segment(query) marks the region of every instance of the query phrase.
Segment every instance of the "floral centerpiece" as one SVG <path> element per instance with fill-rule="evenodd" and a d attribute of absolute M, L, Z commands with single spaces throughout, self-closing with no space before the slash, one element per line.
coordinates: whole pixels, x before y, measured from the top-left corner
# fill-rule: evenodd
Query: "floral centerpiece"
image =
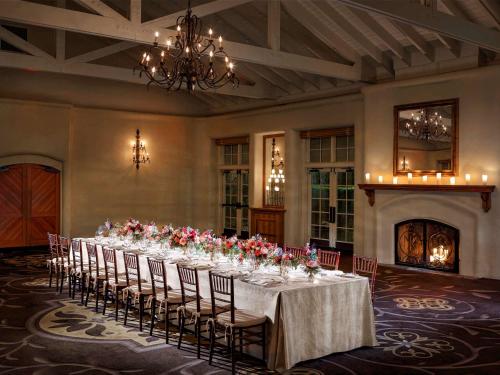
<path fill-rule="evenodd" d="M 98 236 L 107 237 L 110 235 L 111 231 L 113 228 L 113 224 L 109 218 L 107 218 L 104 224 L 99 226 L 96 232 L 97 237 Z"/>
<path fill-rule="evenodd" d="M 314 281 L 315 277 L 316 274 L 320 272 L 321 268 L 320 265 L 318 261 L 317 253 L 316 249 L 312 249 L 308 246 L 307 248 L 304 261 L 304 269 L 307 274 L 310 281 Z"/>
<path fill-rule="evenodd" d="M 172 225 L 171 224 L 167 224 L 163 226 L 159 232 L 157 240 L 158 239 L 161 243 L 162 245 L 169 242 L 170 238 L 172 235 L 174 231 L 174 229 Z"/>
<path fill-rule="evenodd" d="M 131 237 L 132 237 L 133 241 L 139 241 L 143 239 L 144 235 L 144 227 L 138 220 L 131 218 L 128 219 L 128 220 L 121 229 L 121 230 L 120 234 L 124 236 Z"/>
<path fill-rule="evenodd" d="M 217 251 L 220 249 L 222 243 L 222 239 L 215 236 L 212 230 L 207 230 L 200 234 L 199 238 L 199 242 L 197 246 L 206 253 L 210 255 L 210 259 L 213 260 Z"/>
<path fill-rule="evenodd" d="M 244 258 L 250 259 L 254 269 L 257 269 L 261 263 L 267 260 L 268 256 L 274 253 L 276 249 L 276 244 L 271 243 L 264 239 L 260 235 L 256 235 L 251 238 L 247 240 L 243 240 L 238 242 L 238 246 Z"/>
<path fill-rule="evenodd" d="M 182 248 L 186 252 L 190 248 L 195 247 L 199 242 L 199 231 L 190 227 L 182 227 L 174 230 L 172 234 L 169 239 L 169 243 L 171 247 L 178 247 Z"/>
<path fill-rule="evenodd" d="M 220 241 L 220 249 L 222 253 L 223 254 L 230 257 L 231 259 L 235 254 L 239 253 L 238 240 L 236 235 L 233 236 L 228 238 L 221 238 Z"/>
<path fill-rule="evenodd" d="M 155 222 L 150 222 L 149 224 L 145 225 L 144 226 L 144 238 L 145 238 L 150 241 L 156 241 L 159 237 L 160 233 L 157 226 L 156 226 Z"/>

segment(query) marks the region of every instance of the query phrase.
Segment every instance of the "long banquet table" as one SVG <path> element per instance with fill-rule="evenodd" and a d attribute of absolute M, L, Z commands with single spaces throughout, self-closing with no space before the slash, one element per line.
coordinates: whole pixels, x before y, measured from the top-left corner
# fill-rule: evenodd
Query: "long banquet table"
<path fill-rule="evenodd" d="M 281 283 L 277 285 L 259 285 L 235 279 L 235 308 L 247 309 L 259 314 L 265 314 L 269 319 L 267 365 L 270 370 L 280 370 L 289 369 L 299 362 L 317 358 L 333 353 L 347 351 L 364 346 L 376 346 L 377 342 L 375 333 L 374 316 L 368 279 L 360 276 L 349 278 L 332 275 L 328 277 L 318 277 L 313 283 L 303 278 L 290 278 L 287 283 Z M 141 278 L 150 281 L 150 275 L 146 257 L 165 258 L 158 250 L 153 254 L 143 250 L 136 250 L 139 254 Z M 168 285 L 174 289 L 179 289 L 180 285 L 176 264 L 165 261 L 166 266 Z M 200 293 L 203 298 L 210 298 L 210 291 L 208 269 L 199 269 Z M 114 247 L 118 253 L 131 250 L 97 241 L 93 238 L 82 238 L 82 243 L 91 242 L 98 244 L 98 251 L 101 252 L 101 246 Z M 125 272 L 123 257 L 118 255 L 118 272 Z M 85 263 L 87 258 L 85 245 L 83 247 Z"/>

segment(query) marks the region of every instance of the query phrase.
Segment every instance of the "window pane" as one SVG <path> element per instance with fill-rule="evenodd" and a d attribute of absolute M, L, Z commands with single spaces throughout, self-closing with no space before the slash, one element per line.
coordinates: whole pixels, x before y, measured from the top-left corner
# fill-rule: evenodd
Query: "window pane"
<path fill-rule="evenodd" d="M 310 149 L 320 149 L 321 147 L 321 138 L 311 138 L 310 141 Z"/>
<path fill-rule="evenodd" d="M 347 231 L 346 229 L 346 242 L 352 243 L 353 241 L 353 231 L 352 229 L 348 229 Z"/>
<path fill-rule="evenodd" d="M 354 171 L 348 171 L 347 174 L 347 183 L 345 184 L 350 185 L 354 185 Z"/>
<path fill-rule="evenodd" d="M 337 175 L 337 185 L 346 185 L 346 173 L 344 172 L 339 172 Z"/>
<path fill-rule="evenodd" d="M 321 211 L 326 212 L 330 211 L 329 210 L 329 199 L 322 199 L 321 202 Z"/>
<path fill-rule="evenodd" d="M 320 150 L 312 150 L 311 148 L 310 157 L 310 161 L 313 162 L 320 162 Z"/>
<path fill-rule="evenodd" d="M 355 227 L 354 226 L 354 216 L 352 215 L 347 215 L 347 223 L 346 227 L 351 228 Z"/>
<path fill-rule="evenodd" d="M 343 229 L 338 229 L 337 232 L 337 240 L 341 242 L 345 241 L 345 230 Z"/>
<path fill-rule="evenodd" d="M 314 238 L 319 238 L 319 226 L 312 226 L 311 229 L 311 237 Z"/>
<path fill-rule="evenodd" d="M 328 172 L 323 172 L 322 174 L 321 172 L 320 183 L 323 185 L 329 185 L 330 175 Z"/>
<path fill-rule="evenodd" d="M 349 148 L 348 151 L 348 161 L 354 161 L 354 150 L 353 148 Z"/>
<path fill-rule="evenodd" d="M 315 198 L 320 198 L 320 192 L 319 188 L 313 187 L 312 190 L 312 196 L 313 200 Z"/>
<path fill-rule="evenodd" d="M 249 145 L 247 144 L 242 144 L 241 147 L 241 164 L 248 164 L 249 160 Z"/>
<path fill-rule="evenodd" d="M 347 201 L 347 212 L 350 213 L 354 213 L 354 202 L 352 201 Z"/>
<path fill-rule="evenodd" d="M 346 197 L 346 189 L 343 187 L 339 187 L 337 190 L 337 199 L 345 199 Z"/>
<path fill-rule="evenodd" d="M 329 189 L 322 189 L 321 192 L 321 198 L 329 198 Z"/>
<path fill-rule="evenodd" d="M 312 205 L 311 207 L 312 211 L 316 211 L 316 212 L 320 210 L 320 200 L 318 199 L 312 199 Z"/>
<path fill-rule="evenodd" d="M 321 227 L 321 239 L 329 239 L 329 228 L 327 227 Z"/>
<path fill-rule="evenodd" d="M 347 149 L 337 149 L 336 152 L 336 161 L 340 162 L 341 161 L 347 161 Z"/>
<path fill-rule="evenodd" d="M 351 188 L 347 190 L 347 199 L 354 199 L 354 189 Z"/>
<path fill-rule="evenodd" d="M 330 162 L 330 159 L 331 153 L 330 149 L 322 149 L 321 152 L 321 162 Z"/>
<path fill-rule="evenodd" d="M 341 213 L 345 213 L 346 211 L 346 202 L 342 200 L 338 201 L 338 212 Z"/>
<path fill-rule="evenodd" d="M 321 148 L 324 149 L 330 149 L 331 147 L 331 137 L 322 137 L 321 140 Z"/>
<path fill-rule="evenodd" d="M 346 220 L 345 215 L 338 215 L 337 220 L 338 222 L 337 223 L 338 227 L 346 227 Z"/>
<path fill-rule="evenodd" d="M 329 221 L 329 216 L 328 212 L 326 213 L 322 213 L 321 216 L 321 224 L 324 225 L 328 223 Z"/>
<path fill-rule="evenodd" d="M 311 215 L 311 223 L 313 224 L 317 224 L 315 225 L 319 224 L 319 218 L 320 220 L 319 213 L 314 213 L 314 211 Z"/>
<path fill-rule="evenodd" d="M 336 147 L 339 148 L 347 148 L 348 144 L 348 137 L 346 136 L 337 136 L 336 139 Z"/>

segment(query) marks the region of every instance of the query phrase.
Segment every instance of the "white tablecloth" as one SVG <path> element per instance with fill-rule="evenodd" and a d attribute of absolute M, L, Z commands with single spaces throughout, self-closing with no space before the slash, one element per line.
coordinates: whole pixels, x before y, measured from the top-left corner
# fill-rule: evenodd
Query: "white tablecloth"
<path fill-rule="evenodd" d="M 273 287 L 266 287 L 235 280 L 235 307 L 242 309 L 248 309 L 259 314 L 265 314 L 269 319 L 267 364 L 269 369 L 276 370 L 289 369 L 299 362 L 321 357 L 332 353 L 347 351 L 364 346 L 377 346 L 375 333 L 374 316 L 368 279 L 363 277 L 349 279 L 337 277 L 320 278 L 314 283 L 299 279 L 290 279 L 288 283 Z M 175 289 L 179 289 L 180 285 L 176 265 L 166 263 L 168 285 Z M 203 298 L 210 298 L 208 271 L 200 269 L 199 274 L 201 294 Z M 141 278 L 151 280 L 146 255 L 140 254 L 140 266 Z M 123 258 L 118 249 L 118 271 L 124 272 Z M 84 262 L 86 262 L 86 250 L 84 246 Z M 95 239 L 82 239 L 82 241 L 92 241 Z"/>

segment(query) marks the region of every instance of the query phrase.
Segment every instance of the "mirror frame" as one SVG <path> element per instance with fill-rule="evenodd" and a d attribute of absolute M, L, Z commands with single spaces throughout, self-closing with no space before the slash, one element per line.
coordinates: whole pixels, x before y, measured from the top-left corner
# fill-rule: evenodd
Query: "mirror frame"
<path fill-rule="evenodd" d="M 393 112 L 394 118 L 394 129 L 393 152 L 393 175 L 397 176 L 406 175 L 409 171 L 415 176 L 430 175 L 434 175 L 439 172 L 441 172 L 443 176 L 454 176 L 458 175 L 458 145 L 459 123 L 459 98 L 453 98 L 451 99 L 439 100 L 433 101 L 414 103 L 394 106 Z M 424 107 L 433 107 L 441 105 L 451 105 L 453 113 L 452 117 L 453 123 L 453 133 L 451 137 L 452 153 L 451 157 L 452 165 L 451 171 L 427 170 L 411 170 L 406 171 L 398 170 L 398 149 L 399 127 L 399 111 L 406 110 L 416 109 Z"/>

